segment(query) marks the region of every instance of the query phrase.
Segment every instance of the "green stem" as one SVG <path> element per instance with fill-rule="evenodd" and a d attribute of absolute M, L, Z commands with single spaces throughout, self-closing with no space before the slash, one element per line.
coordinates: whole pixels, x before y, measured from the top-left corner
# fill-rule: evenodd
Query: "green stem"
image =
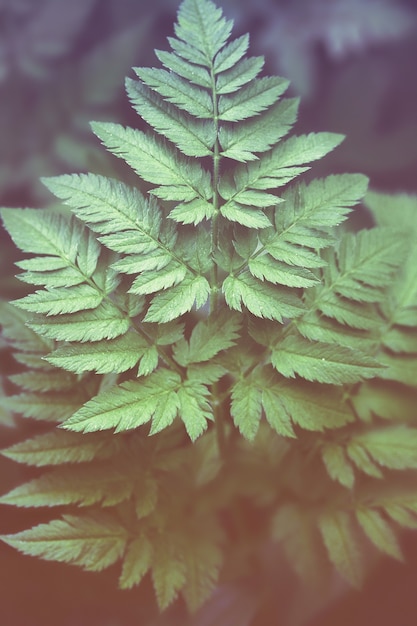
<path fill-rule="evenodd" d="M 211 73 L 213 108 L 213 120 L 216 138 L 214 146 L 213 161 L 213 177 L 212 181 L 213 187 L 213 216 L 211 222 L 211 252 L 212 258 L 218 248 L 219 242 L 219 196 L 218 189 L 220 166 L 220 148 L 218 138 L 219 125 L 218 112 L 218 98 L 216 89 L 214 72 L 212 68 Z M 211 273 L 210 315 L 218 309 L 218 294 L 219 290 L 218 277 L 218 269 L 214 258 Z"/>
<path fill-rule="evenodd" d="M 218 189 L 220 170 L 220 147 L 218 137 L 219 128 L 218 107 L 218 98 L 215 80 L 215 75 L 212 66 L 211 71 L 212 99 L 213 99 L 213 120 L 215 132 L 215 140 L 213 156 L 213 176 L 212 180 L 213 190 L 213 216 L 211 222 L 211 252 L 213 264 L 210 277 L 211 287 L 209 307 L 209 316 L 215 315 L 218 310 L 219 304 L 219 280 L 217 263 L 214 257 L 219 245 L 219 216 L 220 218 L 219 203 L 220 199 Z M 211 392 L 213 400 L 213 413 L 217 439 L 220 455 L 225 459 L 226 441 L 225 427 L 221 403 L 219 400 L 219 387 L 218 383 L 214 383 L 211 388 Z"/>

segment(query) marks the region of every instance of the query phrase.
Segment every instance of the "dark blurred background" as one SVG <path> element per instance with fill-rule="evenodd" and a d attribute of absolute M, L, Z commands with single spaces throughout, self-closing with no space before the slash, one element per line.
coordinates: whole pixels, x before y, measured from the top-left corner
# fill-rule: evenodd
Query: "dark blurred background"
<path fill-rule="evenodd" d="M 52 202 L 39 180 L 40 176 L 86 171 L 117 175 L 117 163 L 101 148 L 89 129 L 89 120 L 115 121 L 133 126 L 139 123 L 125 98 L 123 83 L 132 66 L 157 66 L 154 48 L 167 49 L 166 37 L 172 34 L 178 0 L 0 0 L 0 205 L 15 207 L 44 207 Z M 360 171 L 368 175 L 374 190 L 417 192 L 417 6 L 415 0 L 224 0 L 217 2 L 235 22 L 235 35 L 251 32 L 251 55 L 266 55 L 265 74 L 280 74 L 292 80 L 289 94 L 301 96 L 301 104 L 297 132 L 326 130 L 344 133 L 347 137 L 343 145 L 314 169 L 315 176 L 325 172 Z M 278 601 L 284 599 L 279 594 L 260 607 L 247 591 L 252 581 L 219 590 L 210 607 L 185 625 L 183 613 L 177 608 L 158 619 L 149 586 L 128 592 L 116 592 L 114 571 L 101 575 L 87 574 L 66 566 L 43 563 L 21 556 L 5 546 L 0 546 L 0 626 L 301 626 L 364 626 L 374 622 L 380 626 L 416 626 L 417 620 L 417 541 L 412 535 L 403 538 L 409 563 L 404 567 L 381 559 L 361 594 L 340 587 L 330 596 L 299 610 L 299 617 L 280 617 Z M 0 299 L 11 299 L 23 293 L 25 287 L 14 279 L 14 262 L 19 257 L 6 234 L 0 230 Z M 27 436 L 28 430 L 13 421 L 0 406 L 0 443 L 2 447 Z M 13 532 L 30 525 L 30 514 L 1 507 L 1 532 Z M 6 491 L 20 481 L 22 470 L 4 459 L 0 461 L 0 492 Z M 0 399 L 4 377 L 13 366 L 0 342 Z M 278 577 L 274 587 L 287 589 L 288 581 Z"/>

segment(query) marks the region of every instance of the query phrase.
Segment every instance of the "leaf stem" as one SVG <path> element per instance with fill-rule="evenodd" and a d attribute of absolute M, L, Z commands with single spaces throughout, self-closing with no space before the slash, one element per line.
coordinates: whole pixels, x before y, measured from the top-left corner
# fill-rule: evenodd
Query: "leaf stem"
<path fill-rule="evenodd" d="M 213 102 L 213 120 L 216 139 L 215 139 L 213 159 L 213 176 L 212 180 L 213 188 L 213 216 L 211 222 L 211 253 L 213 260 L 211 275 L 210 313 L 214 313 L 218 307 L 218 294 L 219 290 L 218 277 L 218 269 L 214 257 L 215 253 L 218 249 L 219 237 L 219 198 L 218 187 L 220 167 L 220 147 L 218 137 L 219 126 L 217 92 L 216 88 L 214 71 L 212 66 L 211 71 L 212 94 Z"/>

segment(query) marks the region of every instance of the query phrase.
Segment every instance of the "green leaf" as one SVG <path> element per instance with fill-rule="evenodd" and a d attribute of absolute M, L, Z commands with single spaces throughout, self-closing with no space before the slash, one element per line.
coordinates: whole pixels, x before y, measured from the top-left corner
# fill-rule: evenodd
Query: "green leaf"
<path fill-rule="evenodd" d="M 169 102 L 177 106 L 197 118 L 212 119 L 214 114 L 212 99 L 207 91 L 195 87 L 189 82 L 190 76 L 187 81 L 174 73 L 162 69 L 152 68 L 133 68 L 138 77 L 149 87 L 154 90 L 162 96 Z M 188 66 L 192 75 L 194 70 L 206 71 L 194 66 Z"/>
<path fill-rule="evenodd" d="M 72 313 L 89 309 L 95 309 L 101 302 L 104 296 L 97 289 L 87 284 L 83 284 L 67 288 L 58 288 L 51 290 L 39 290 L 23 298 L 14 301 L 15 306 L 31 312 L 49 315 L 57 315 L 61 313 Z"/>
<path fill-rule="evenodd" d="M 74 413 L 82 404 L 85 400 L 84 393 L 71 391 L 72 392 L 52 392 L 40 394 L 34 393 L 23 393 L 13 396 L 8 396 L 2 399 L 3 405 L 8 409 L 25 417 L 45 421 L 59 422 L 64 420 Z"/>
<path fill-rule="evenodd" d="M 360 508 L 356 510 L 356 517 L 363 530 L 372 543 L 381 551 L 399 560 L 403 560 L 403 555 L 396 536 L 394 532 L 388 523 L 381 515 L 378 511 L 368 508 Z"/>
<path fill-rule="evenodd" d="M 413 469 L 417 469 L 417 430 L 405 425 L 394 425 L 377 429 L 373 429 L 356 436 L 354 441 L 363 447 L 373 460 L 381 466 L 396 470 Z"/>
<path fill-rule="evenodd" d="M 253 277 L 246 271 L 237 276 L 228 276 L 223 283 L 222 287 L 226 302 L 230 308 L 238 311 L 242 311 L 242 302 L 252 314 L 258 317 L 277 320 L 282 323 L 285 316 L 290 318 L 299 316 L 303 311 L 302 302 L 288 290 L 264 284 Z"/>
<path fill-rule="evenodd" d="M 355 479 L 353 468 L 347 457 L 344 449 L 342 446 L 332 443 L 326 443 L 321 450 L 321 455 L 323 462 L 330 477 L 349 489 L 352 489 L 354 485 Z"/>
<path fill-rule="evenodd" d="M 15 243 L 23 252 L 37 254 L 59 256 L 63 255 L 65 259 L 75 261 L 77 250 L 79 231 L 73 236 L 69 225 L 69 221 L 64 215 L 57 215 L 47 210 L 31 209 L 2 209 L 0 213 L 5 227 Z"/>
<path fill-rule="evenodd" d="M 291 224 L 305 225 L 312 229 L 320 229 L 337 226 L 346 219 L 351 207 L 360 201 L 367 189 L 368 179 L 360 174 L 343 174 L 339 175 L 332 175 L 322 179 L 316 179 L 307 184 L 303 182 L 294 185 L 283 193 L 282 197 L 285 201 L 286 219 Z M 281 217 L 278 212 L 277 217 Z"/>
<path fill-rule="evenodd" d="M 150 568 L 152 563 L 153 550 L 152 545 L 146 535 L 142 534 L 137 537 L 128 543 L 123 560 L 123 566 L 121 575 L 119 579 L 119 585 L 121 589 L 129 589 L 140 583 L 140 582 Z"/>
<path fill-rule="evenodd" d="M 335 386 L 329 386 L 323 393 L 323 388 L 315 384 L 300 380 L 295 381 L 280 379 L 276 375 L 271 379 L 267 377 L 262 385 L 263 391 L 272 394 L 274 405 L 270 408 L 274 418 L 267 418 L 273 427 L 277 423 L 282 424 L 281 429 L 287 428 L 289 432 L 285 434 L 284 430 L 278 432 L 287 436 L 292 436 L 293 434 L 288 425 L 289 420 L 304 429 L 310 431 L 322 431 L 326 429 L 337 429 L 355 420 L 355 416 L 347 405 L 343 395 L 343 388 Z"/>
<path fill-rule="evenodd" d="M 116 155 L 122 157 L 145 181 L 160 185 L 152 190 L 154 194 L 166 200 L 187 201 L 200 197 L 207 200 L 211 198 L 212 193 L 209 174 L 203 170 L 196 160 L 186 159 L 160 140 L 143 132 L 112 123 L 100 123 L 96 122 L 91 125 L 94 132 L 108 149 Z"/>
<path fill-rule="evenodd" d="M 65 463 L 77 463 L 106 458 L 117 452 L 119 441 L 115 438 L 110 439 L 101 433 L 95 433 L 84 435 L 67 431 L 55 430 L 18 443 L 2 450 L 3 455 L 17 462 L 35 466 L 58 465 Z"/>
<path fill-rule="evenodd" d="M 216 138 L 214 125 L 212 121 L 203 122 L 183 113 L 165 101 L 147 87 L 137 81 L 127 79 L 126 84 L 127 92 L 132 103 L 143 119 L 159 133 L 171 141 L 185 156 L 200 157 L 211 155 Z"/>
<path fill-rule="evenodd" d="M 38 336 L 35 332 L 26 325 L 28 319 L 26 313 L 7 303 L 0 301 L 0 320 L 2 337 L 16 350 L 25 352 L 36 353 L 42 355 L 50 351 L 53 345 L 51 341 Z"/>
<path fill-rule="evenodd" d="M 154 554 L 152 564 L 152 580 L 159 608 L 163 610 L 176 598 L 178 591 L 182 588 L 186 581 L 186 567 L 183 557 L 183 551 L 176 545 L 175 538 L 175 533 L 160 533 L 157 542 L 153 543 Z"/>
<path fill-rule="evenodd" d="M 9 380 L 18 386 L 28 391 L 38 391 L 42 392 L 53 391 L 67 391 L 74 387 L 77 383 L 77 378 L 68 373 L 57 371 L 35 371 L 29 371 L 9 376 Z"/>
<path fill-rule="evenodd" d="M 287 99 L 269 108 L 271 109 L 264 114 L 244 124 L 239 125 L 239 127 L 230 125 L 221 125 L 219 132 L 219 138 L 222 149 L 221 155 L 230 158 L 240 161 L 250 161 L 258 158 L 255 153 L 260 152 L 264 152 L 270 149 L 284 136 L 285 136 L 295 121 L 298 108 L 298 99 Z"/>
<path fill-rule="evenodd" d="M 330 558 L 336 568 L 343 577 L 355 587 L 359 588 L 362 583 L 364 573 L 360 546 L 355 532 L 352 526 L 351 520 L 347 513 L 340 511 L 333 511 L 321 515 L 318 521 L 319 528 Z"/>
<path fill-rule="evenodd" d="M 231 406 L 231 414 L 236 426 L 244 437 L 251 441 L 254 439 L 258 430 L 262 412 L 262 406 L 261 402 L 262 396 L 256 380 L 246 379 L 237 382 L 233 387 L 231 397 L 232 401 Z"/>
<path fill-rule="evenodd" d="M 11 535 L 3 535 L 1 539 L 24 554 L 50 560 L 76 564 L 89 571 L 99 571 L 110 566 L 122 556 L 127 539 L 127 530 L 112 518 L 101 513 L 81 516 L 65 515 L 59 520 L 54 520 L 46 524 L 41 524 L 30 529 Z"/>
<path fill-rule="evenodd" d="M 180 386 L 181 382 L 179 375 L 166 369 L 162 369 L 139 381 L 127 381 L 106 391 L 91 399 L 80 409 L 69 418 L 62 426 L 66 429 L 83 433 L 112 429 L 119 432 L 139 427 L 153 419 L 153 423 L 160 430 L 167 427 L 176 417 L 178 406 L 176 392 Z"/>
<path fill-rule="evenodd" d="M 265 77 L 257 79 L 253 79 L 248 86 L 242 88 L 233 95 L 221 95 L 219 101 L 219 119 L 225 121 L 238 122 L 257 115 L 273 104 L 288 87 L 289 81 L 279 77 Z"/>
<path fill-rule="evenodd" d="M 264 65 L 264 59 L 263 55 L 258 57 L 253 57 L 245 58 L 240 61 L 232 68 L 220 74 L 216 78 L 216 92 L 220 95 L 229 94 L 235 92 L 244 85 L 250 83 L 260 72 Z"/>
<path fill-rule="evenodd" d="M 187 269 L 182 265 L 174 261 L 165 267 L 163 273 L 159 270 L 145 272 L 139 275 L 134 281 L 128 292 L 140 295 L 150 294 L 159 291 L 166 290 L 171 287 L 180 283 L 184 280 L 187 274 Z"/>
<path fill-rule="evenodd" d="M 186 79 L 191 83 L 206 87 L 211 87 L 211 80 L 209 72 L 203 67 L 188 62 L 178 55 L 171 52 L 155 50 L 156 57 L 163 63 L 163 65 L 173 72 Z"/>
<path fill-rule="evenodd" d="M 103 339 L 112 339 L 124 334 L 129 330 L 130 324 L 129 320 L 115 305 L 108 301 L 103 301 L 97 308 L 91 311 L 87 311 L 44 318 L 34 318 L 29 325 L 35 332 L 45 337 L 63 341 L 99 341 Z"/>
<path fill-rule="evenodd" d="M 291 420 L 291 416 L 283 406 L 281 402 L 281 390 L 273 387 L 269 388 L 262 388 L 262 396 L 261 400 L 265 415 L 266 418 L 270 426 L 281 436 L 294 438 L 296 436 L 293 427 Z"/>
<path fill-rule="evenodd" d="M 249 260 L 248 267 L 251 274 L 256 278 L 276 284 L 284 285 L 290 287 L 310 287 L 319 282 L 315 275 L 307 269 L 297 268 L 275 260 L 268 255 L 264 254 L 255 257 Z"/>
<path fill-rule="evenodd" d="M 397 233 L 387 229 L 374 228 L 370 230 L 363 230 L 356 234 L 348 233 L 341 238 L 337 256 L 338 261 L 339 273 L 333 285 L 333 289 L 344 297 L 360 301 L 380 301 L 385 295 L 379 292 L 378 288 L 387 286 L 391 282 L 395 271 L 401 261 L 403 244 Z"/>
<path fill-rule="evenodd" d="M 209 295 L 210 289 L 207 279 L 202 276 L 187 276 L 181 283 L 165 292 L 158 293 L 153 299 L 144 320 L 145 322 L 162 323 L 166 323 L 171 321 L 191 310 L 194 305 L 198 308 L 202 307 L 206 302 Z"/>
<path fill-rule="evenodd" d="M 223 17 L 221 9 L 216 7 L 215 4 L 206 0 L 184 0 L 180 6 L 178 13 L 178 21 L 175 25 L 175 33 L 177 37 L 188 45 L 192 49 L 191 58 L 191 62 L 199 62 L 199 59 L 204 59 L 205 65 L 210 66 L 215 56 L 226 43 L 231 32 L 233 24 L 232 20 L 227 20 Z"/>
<path fill-rule="evenodd" d="M 99 503 L 103 506 L 114 506 L 132 497 L 134 483 L 123 471 L 117 470 L 114 466 L 107 463 L 101 464 L 97 461 L 94 465 L 58 468 L 51 470 L 40 477 L 22 485 L 14 489 L 0 498 L 2 504 L 13 505 L 21 507 L 47 507 L 74 504 L 80 506 L 89 506 Z"/>
<path fill-rule="evenodd" d="M 369 456 L 364 448 L 353 439 L 353 441 L 349 442 L 347 446 L 347 454 L 350 459 L 354 462 L 358 469 L 362 471 L 366 474 L 375 478 L 384 478 L 382 473 L 376 464 L 372 462 Z"/>
<path fill-rule="evenodd" d="M 198 363 L 210 360 L 220 352 L 226 350 L 235 344 L 239 336 L 239 331 L 241 324 L 238 316 L 232 313 L 227 310 L 223 310 L 215 317 L 197 323 L 191 334 L 189 342 L 187 342 L 183 339 L 174 346 L 174 357 L 179 364 L 183 366 L 187 366 L 191 363 Z"/>
<path fill-rule="evenodd" d="M 94 371 L 100 374 L 104 374 L 113 372 L 118 373 L 126 371 L 134 367 L 143 356 L 148 348 L 148 342 L 137 334 L 128 332 L 124 335 L 113 339 L 82 344 L 70 343 L 63 345 L 46 357 L 47 361 L 53 365 L 79 374 L 88 371 Z"/>
<path fill-rule="evenodd" d="M 194 380 L 188 380 L 179 388 L 177 394 L 179 402 L 179 407 L 178 409 L 180 417 L 184 424 L 187 432 L 190 438 L 193 442 L 202 435 L 207 428 L 207 420 L 213 420 L 213 415 L 209 400 L 209 391 L 206 386 Z"/>
<path fill-rule="evenodd" d="M 249 45 L 249 35 L 246 34 L 230 42 L 216 55 L 213 66 L 216 74 L 223 72 L 231 68 L 243 57 L 247 50 Z"/>
<path fill-rule="evenodd" d="M 282 186 L 300 174 L 308 169 L 308 167 L 298 167 L 310 162 L 321 158 L 341 143 L 344 136 L 330 133 L 312 133 L 305 135 L 292 137 L 280 143 L 270 151 L 263 155 L 257 160 L 246 165 L 240 165 L 236 168 L 234 176 L 237 193 L 233 198 L 239 202 L 239 193 L 249 188 L 262 190 L 276 188 Z"/>
<path fill-rule="evenodd" d="M 229 201 L 219 209 L 222 215 L 228 220 L 240 224 L 249 228 L 257 229 L 268 228 L 270 225 L 270 221 L 264 213 Z"/>
<path fill-rule="evenodd" d="M 290 336 L 284 339 L 277 348 L 272 351 L 271 358 L 272 364 L 279 373 L 286 377 L 300 376 L 310 381 L 339 385 L 346 383 L 354 383 L 366 378 L 371 378 L 378 375 L 381 367 L 376 360 L 364 354 L 357 353 L 347 348 L 319 342 L 308 342 L 300 337 Z"/>

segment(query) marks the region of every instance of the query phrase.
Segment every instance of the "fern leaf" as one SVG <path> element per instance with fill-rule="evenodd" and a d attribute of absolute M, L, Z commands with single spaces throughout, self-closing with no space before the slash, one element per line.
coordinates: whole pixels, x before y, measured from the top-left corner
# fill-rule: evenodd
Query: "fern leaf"
<path fill-rule="evenodd" d="M 367 190 L 368 179 L 364 176 L 359 174 L 330 175 L 323 179 L 316 179 L 307 184 L 301 182 L 291 187 L 282 194 L 285 204 L 285 212 L 283 216 L 279 210 L 276 214 L 276 218 L 285 229 L 292 225 L 307 226 L 312 229 L 322 229 L 337 226 L 346 219 L 351 207 L 359 202 Z"/>
<path fill-rule="evenodd" d="M 155 50 L 155 54 L 167 69 L 186 79 L 191 83 L 201 86 L 211 88 L 211 79 L 210 74 L 207 69 L 189 62 L 178 55 L 168 51 Z"/>
<path fill-rule="evenodd" d="M 179 404 L 178 410 L 181 419 L 191 440 L 194 441 L 207 429 L 207 420 L 213 420 L 212 410 L 209 401 L 210 394 L 207 387 L 201 383 L 195 380 L 188 380 L 179 388 L 177 393 Z"/>
<path fill-rule="evenodd" d="M 3 455 L 17 462 L 35 466 L 58 465 L 65 463 L 77 463 L 110 457 L 117 452 L 119 441 L 115 438 L 110 439 L 101 433 L 82 435 L 68 431 L 52 431 L 13 445 L 1 451 Z"/>
<path fill-rule="evenodd" d="M 197 118 L 208 119 L 212 119 L 214 114 L 213 102 L 208 92 L 194 86 L 173 72 L 155 68 L 134 68 L 134 71 L 143 83 L 161 95 L 169 102 Z M 203 70 L 192 65 L 191 68 Z"/>
<path fill-rule="evenodd" d="M 293 138 L 280 142 L 277 146 L 257 160 L 246 165 L 240 165 L 235 169 L 234 177 L 236 184 L 236 193 L 233 197 L 235 201 L 239 201 L 239 194 L 248 189 L 257 189 L 262 190 L 281 187 L 308 168 L 299 166 L 321 158 L 342 142 L 343 136 L 329 133 L 310 134 Z"/>
<path fill-rule="evenodd" d="M 178 285 L 165 292 L 161 292 L 154 297 L 146 315 L 144 319 L 145 322 L 160 323 L 165 323 L 170 322 L 191 310 L 195 305 L 197 309 L 206 304 L 210 291 L 210 287 L 206 278 L 202 276 L 188 276 Z"/>
<path fill-rule="evenodd" d="M 383 297 L 378 288 L 387 286 L 391 282 L 393 275 L 401 260 L 401 252 L 402 244 L 396 232 L 375 228 L 370 230 L 364 230 L 354 235 L 348 233 L 344 235 L 340 242 L 338 253 L 339 274 L 334 284 L 334 288 L 340 295 L 354 300 L 377 301 Z"/>
<path fill-rule="evenodd" d="M 128 318 L 114 305 L 108 301 L 103 301 L 98 307 L 91 311 L 86 311 L 58 316 L 52 316 L 45 319 L 39 318 L 35 318 L 28 325 L 39 334 L 45 337 L 62 341 L 99 341 L 105 339 L 112 339 L 124 334 L 129 330 L 130 322 Z"/>
<path fill-rule="evenodd" d="M 232 68 L 217 75 L 216 80 L 216 90 L 217 94 L 221 95 L 233 93 L 257 77 L 264 65 L 264 57 L 260 56 L 261 57 L 253 57 L 245 58 L 238 62 Z"/>
<path fill-rule="evenodd" d="M 303 310 L 301 301 L 288 290 L 265 284 L 253 277 L 248 272 L 244 272 L 237 276 L 228 276 L 223 283 L 223 290 L 226 302 L 230 308 L 238 311 L 242 311 L 242 303 L 246 306 L 249 311 L 258 317 L 277 320 L 279 322 L 283 322 L 284 317 L 292 318 L 302 314 Z"/>
<path fill-rule="evenodd" d="M 166 427 L 173 421 L 177 413 L 178 403 L 175 392 L 179 387 L 181 383 L 179 376 L 166 370 L 159 370 L 142 381 L 128 381 L 105 392 L 100 394 L 88 402 L 68 420 L 64 423 L 64 428 L 79 432 L 89 432 L 112 429 L 116 432 L 135 428 L 150 421 L 153 416 Z"/>
<path fill-rule="evenodd" d="M 224 310 L 215 318 L 198 322 L 192 332 L 188 343 L 183 339 L 174 346 L 174 356 L 177 362 L 182 366 L 186 366 L 192 363 L 200 363 L 205 361 L 209 361 L 220 352 L 226 350 L 231 346 L 235 345 L 241 324 L 237 315 Z"/>
<path fill-rule="evenodd" d="M 187 274 L 187 268 L 180 264 L 172 261 L 169 265 L 164 268 L 164 273 L 159 270 L 155 271 L 149 271 L 138 276 L 134 281 L 128 292 L 140 295 L 150 294 L 167 289 L 182 282 Z"/>
<path fill-rule="evenodd" d="M 263 387 L 273 391 L 275 398 L 275 412 L 279 417 L 282 413 L 284 421 L 290 417 L 293 423 L 306 430 L 313 431 L 322 431 L 326 429 L 337 429 L 353 421 L 356 418 L 345 402 L 342 389 L 336 386 L 329 386 L 323 394 L 323 388 L 307 381 L 279 380 L 272 386 L 270 381 Z"/>
<path fill-rule="evenodd" d="M 296 437 L 290 415 L 286 409 L 282 404 L 280 400 L 280 390 L 273 387 L 269 388 L 265 386 L 262 390 L 262 395 L 261 400 L 266 419 L 270 426 L 281 436 L 293 438 Z"/>
<path fill-rule="evenodd" d="M 68 288 L 58 288 L 51 290 L 39 290 L 23 298 L 14 301 L 14 305 L 25 310 L 35 313 L 50 315 L 58 315 L 62 313 L 72 313 L 89 309 L 93 309 L 97 308 L 103 299 L 103 294 L 98 293 L 97 289 L 87 284 L 82 284 Z"/>
<path fill-rule="evenodd" d="M 253 382 L 249 380 L 241 380 L 234 385 L 231 397 L 232 401 L 231 408 L 231 414 L 236 426 L 244 437 L 249 440 L 253 440 L 258 430 L 262 412 L 261 393 L 256 380 Z"/>
<path fill-rule="evenodd" d="M 147 376 L 157 368 L 159 360 L 159 354 L 156 345 L 148 345 L 141 356 L 138 371 L 138 376 Z"/>
<path fill-rule="evenodd" d="M 239 127 L 228 125 L 221 125 L 219 132 L 219 138 L 222 149 L 221 155 L 239 161 L 250 161 L 258 158 L 255 153 L 264 152 L 270 149 L 284 136 L 285 136 L 295 121 L 297 115 L 298 105 L 298 99 L 287 99 L 273 106 L 264 115 L 249 122 Z"/>
<path fill-rule="evenodd" d="M 53 365 L 78 374 L 89 371 L 94 371 L 100 374 L 104 374 L 113 372 L 120 373 L 134 368 L 143 357 L 149 346 L 147 341 L 135 333 L 128 333 L 114 339 L 82 344 L 72 343 L 60 347 L 46 357 L 47 361 Z"/>
<path fill-rule="evenodd" d="M 175 34 L 182 42 L 186 42 L 191 49 L 191 56 L 190 61 L 198 63 L 200 59 L 204 65 L 209 66 L 216 55 L 226 43 L 232 30 L 233 22 L 224 18 L 222 14 L 222 10 L 218 8 L 211 2 L 207 0 L 185 0 L 180 6 L 175 27 Z"/>
<path fill-rule="evenodd" d="M 58 468 L 48 472 L 37 478 L 14 489 L 0 498 L 0 503 L 24 507 L 38 507 L 77 504 L 81 506 L 89 506 L 99 503 L 103 506 L 112 506 L 131 498 L 133 490 L 133 481 L 128 480 L 126 474 L 107 464 L 101 464 L 97 463 L 91 467 L 78 466 L 74 467 Z"/>
<path fill-rule="evenodd" d="M 271 356 L 271 363 L 279 373 L 286 377 L 294 377 L 296 374 L 310 381 L 317 381 L 322 383 L 335 384 L 353 383 L 366 378 L 372 378 L 379 374 L 381 366 L 375 359 L 364 354 L 356 353 L 349 349 L 330 344 L 318 342 L 313 343 L 307 342 L 301 338 L 293 336 L 284 339 L 277 350 L 273 350 Z"/>
<path fill-rule="evenodd" d="M 319 282 L 315 275 L 307 269 L 299 268 L 294 267 L 275 260 L 268 255 L 263 254 L 249 260 L 248 267 L 251 274 L 256 278 L 270 282 L 274 284 L 279 284 L 291 287 L 310 287 Z"/>
<path fill-rule="evenodd" d="M 216 74 L 221 73 L 233 67 L 243 57 L 247 50 L 249 45 L 249 35 L 246 34 L 230 42 L 226 45 L 223 48 L 215 57 L 213 65 Z"/>
<path fill-rule="evenodd" d="M 219 119 L 223 121 L 232 122 L 238 122 L 257 115 L 273 104 L 288 87 L 289 81 L 279 77 L 263 77 L 265 78 L 253 79 L 248 86 L 242 88 L 233 95 L 222 95 L 219 100 Z"/>
<path fill-rule="evenodd" d="M 67 391 L 73 388 L 78 383 L 77 378 L 68 373 L 51 370 L 53 371 L 29 371 L 9 376 L 9 380 L 26 391 L 40 392 L 57 391 Z"/>
<path fill-rule="evenodd" d="M 13 306 L 7 303 L 0 301 L 0 318 L 2 337 L 16 350 L 29 353 L 33 353 L 42 355 L 50 351 L 54 344 L 49 340 L 41 337 L 26 325 L 27 319 L 26 313 L 17 309 Z"/>
<path fill-rule="evenodd" d="M 3 403 L 6 408 L 25 417 L 45 421 L 59 422 L 64 420 L 74 413 L 85 401 L 85 395 L 79 392 L 75 394 L 73 389 L 71 393 L 67 392 L 52 392 L 40 394 L 27 392 L 12 396 L 8 396 L 3 399 Z"/>
<path fill-rule="evenodd" d="M 151 210 L 156 213 L 154 225 L 149 214 L 150 210 L 147 202 L 141 194 L 135 188 L 130 188 L 118 181 L 100 176 L 89 174 L 65 175 L 57 177 L 43 179 L 44 184 L 57 196 L 66 202 L 74 211 L 79 218 L 84 220 L 92 229 L 101 234 L 107 234 L 124 230 L 133 230 L 143 221 L 145 225 L 144 231 L 138 242 L 141 247 L 131 252 L 142 252 L 156 246 L 154 232 L 158 233 L 160 221 L 160 215 L 157 207 L 153 205 Z"/>
<path fill-rule="evenodd" d="M 368 508 L 360 508 L 356 510 L 356 518 L 366 535 L 379 550 L 401 561 L 403 558 L 402 552 L 395 534 L 391 527 L 378 511 Z"/>
<path fill-rule="evenodd" d="M 175 545 L 175 534 L 169 535 L 166 533 L 162 533 L 159 538 L 158 542 L 154 544 L 154 554 L 152 564 L 152 580 L 159 608 L 163 610 L 176 598 L 179 591 L 184 585 L 186 581 L 186 567 L 183 557 L 183 551 L 179 547 Z"/>
<path fill-rule="evenodd" d="M 55 215 L 48 211 L 41 211 L 33 209 L 1 209 L 1 216 L 6 228 L 16 245 L 23 251 L 29 253 L 56 256 L 64 255 L 66 260 L 75 262 L 79 232 L 73 235 L 68 227 L 68 220 L 61 216 Z"/>
<path fill-rule="evenodd" d="M 406 469 L 417 468 L 417 430 L 404 425 L 394 425 L 378 429 L 374 429 L 363 433 L 355 437 L 356 443 L 362 446 L 375 462 L 384 467 L 397 470 Z"/>
<path fill-rule="evenodd" d="M 119 585 L 121 589 L 128 589 L 138 584 L 142 579 L 151 567 L 153 555 L 153 550 L 152 545 L 146 535 L 142 534 L 128 543 L 124 557 L 122 572 L 119 579 Z"/>
<path fill-rule="evenodd" d="M 130 100 L 143 119 L 159 133 L 171 141 L 184 155 L 192 157 L 200 157 L 212 155 L 216 137 L 213 122 L 205 122 L 196 120 L 167 103 L 147 87 L 139 82 L 127 78 L 126 87 Z"/>
<path fill-rule="evenodd" d="M 117 156 L 121 156 L 145 181 L 159 185 L 153 190 L 153 194 L 165 200 L 188 201 L 197 198 L 208 201 L 212 195 L 209 175 L 201 167 L 197 161 L 183 158 L 160 140 L 142 132 L 111 123 L 92 123 L 93 130 L 107 148 Z"/>
<path fill-rule="evenodd" d="M 364 570 L 361 555 L 361 549 L 349 516 L 344 511 L 335 511 L 320 515 L 319 521 L 319 527 L 323 540 L 328 552 L 330 559 L 342 576 L 346 579 L 354 586 L 359 588 L 362 583 Z"/>
<path fill-rule="evenodd" d="M 371 460 L 368 454 L 364 448 L 353 439 L 353 441 L 349 442 L 346 450 L 348 457 L 352 460 L 356 467 L 362 471 L 366 474 L 375 478 L 382 478 L 383 474 L 376 464 Z"/>
<path fill-rule="evenodd" d="M 76 564 L 89 571 L 98 571 L 108 567 L 120 558 L 124 551 L 127 539 L 127 531 L 117 522 L 113 518 L 102 513 L 81 516 L 64 515 L 62 519 L 39 525 L 29 530 L 20 532 L 13 535 L 3 535 L 1 539 L 24 554 L 32 556 L 37 556 L 44 559 Z"/>
<path fill-rule="evenodd" d="M 354 470 L 346 455 L 344 448 L 340 445 L 328 443 L 324 445 L 321 451 L 321 455 L 323 462 L 330 477 L 349 489 L 353 488 L 355 480 Z"/>
<path fill-rule="evenodd" d="M 381 325 L 381 317 L 376 309 L 364 302 L 364 304 L 349 300 L 343 297 L 339 297 L 329 289 L 317 294 L 314 293 L 313 288 L 311 296 L 313 302 L 311 308 L 317 308 L 323 314 L 332 320 L 336 320 L 340 325 L 339 327 L 342 333 L 347 332 L 343 326 L 346 325 L 353 329 L 364 330 L 376 330 Z"/>
<path fill-rule="evenodd" d="M 220 211 L 222 216 L 228 220 L 234 222 L 251 229 L 259 229 L 268 228 L 271 224 L 267 216 L 263 213 L 241 205 L 240 204 L 228 201 L 226 204 L 221 207 Z"/>

